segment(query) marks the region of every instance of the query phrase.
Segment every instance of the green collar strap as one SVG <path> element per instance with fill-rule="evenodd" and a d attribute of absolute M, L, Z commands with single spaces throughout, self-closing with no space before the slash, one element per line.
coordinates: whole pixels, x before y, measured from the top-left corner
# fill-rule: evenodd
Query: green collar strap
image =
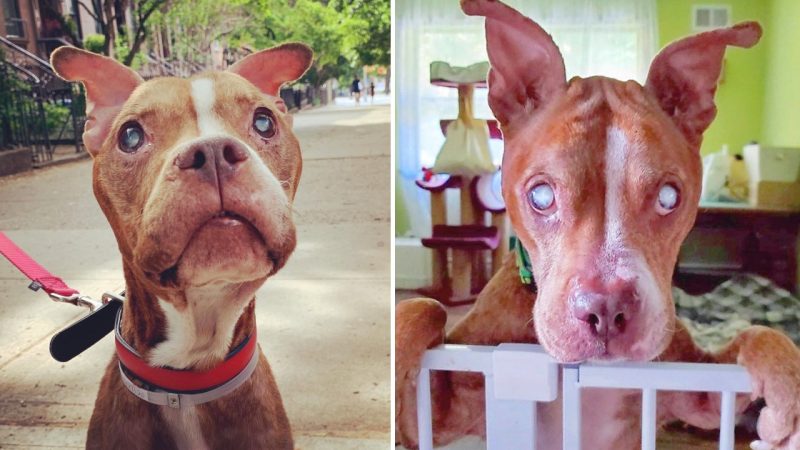
<path fill-rule="evenodd" d="M 516 236 L 512 236 L 510 245 L 515 254 L 515 258 L 521 282 L 535 291 L 536 289 L 536 285 L 534 280 L 528 252 L 526 251 L 521 242 Z"/>

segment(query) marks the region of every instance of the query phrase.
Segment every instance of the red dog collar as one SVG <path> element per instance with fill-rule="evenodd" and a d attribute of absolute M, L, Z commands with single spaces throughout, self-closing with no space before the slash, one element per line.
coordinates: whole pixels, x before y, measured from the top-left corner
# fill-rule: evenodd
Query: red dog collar
<path fill-rule="evenodd" d="M 159 401 L 154 401 L 158 394 L 167 394 L 168 400 L 164 404 L 175 407 L 173 398 L 184 397 L 184 403 L 192 399 L 188 397 L 202 395 L 202 399 L 196 399 L 188 403 L 197 404 L 212 400 L 230 392 L 246 380 L 255 368 L 257 360 L 256 345 L 257 341 L 255 331 L 230 353 L 223 362 L 211 369 L 204 371 L 182 370 L 150 366 L 121 336 L 120 323 L 122 308 L 119 310 L 115 326 L 116 350 L 120 365 L 120 372 L 127 388 L 137 396 L 152 403 L 163 404 Z M 125 372 L 157 389 L 153 391 L 136 386 L 127 379 Z M 220 395 L 206 395 L 218 390 Z"/>

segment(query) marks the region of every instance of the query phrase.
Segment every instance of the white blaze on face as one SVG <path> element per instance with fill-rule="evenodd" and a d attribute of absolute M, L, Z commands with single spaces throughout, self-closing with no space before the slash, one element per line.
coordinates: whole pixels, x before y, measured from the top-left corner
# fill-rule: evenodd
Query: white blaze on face
<path fill-rule="evenodd" d="M 605 202 L 605 233 L 602 252 L 604 261 L 608 266 L 607 276 L 613 277 L 628 281 L 633 281 L 639 298 L 643 303 L 640 310 L 642 320 L 655 320 L 662 310 L 662 294 L 659 289 L 655 278 L 641 251 L 631 247 L 627 240 L 623 217 L 627 159 L 631 151 L 629 142 L 624 132 L 615 126 L 607 129 L 607 142 L 605 158 L 605 179 L 606 183 Z M 652 332 L 648 337 L 644 337 L 635 346 L 646 347 L 653 344 L 648 338 L 658 338 Z M 651 328 L 653 332 L 658 331 L 656 326 Z"/>
<path fill-rule="evenodd" d="M 622 206 L 625 184 L 625 168 L 627 157 L 627 140 L 622 130 L 616 127 L 612 127 L 607 130 L 607 139 L 605 163 L 605 179 L 606 183 L 605 202 L 605 230 L 604 253 L 609 254 L 621 250 L 624 245 L 623 239 L 622 214 Z"/>
<path fill-rule="evenodd" d="M 215 101 L 215 93 L 213 80 L 209 78 L 201 78 L 191 81 L 191 95 L 197 118 L 198 127 L 201 136 L 207 136 L 225 134 L 223 125 L 214 111 L 213 108 Z"/>
<path fill-rule="evenodd" d="M 191 96 L 197 119 L 197 123 L 200 134 L 200 138 L 215 136 L 226 136 L 239 140 L 238 138 L 227 133 L 218 115 L 214 112 L 213 107 L 216 101 L 216 94 L 213 80 L 209 78 L 199 78 L 191 81 Z M 280 192 L 280 200 L 282 205 L 288 205 L 289 202 L 281 184 L 272 172 L 261 162 L 261 158 L 253 148 L 246 143 L 241 142 L 248 151 L 253 161 L 260 161 L 253 169 L 262 172 L 264 179 Z"/>

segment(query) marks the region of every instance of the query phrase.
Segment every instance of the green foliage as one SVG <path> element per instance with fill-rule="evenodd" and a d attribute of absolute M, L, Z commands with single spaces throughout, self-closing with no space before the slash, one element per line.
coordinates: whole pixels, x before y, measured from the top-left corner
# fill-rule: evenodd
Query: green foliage
<path fill-rule="evenodd" d="M 243 43 L 252 43 L 252 40 L 242 39 L 244 32 L 257 24 L 251 12 L 247 10 L 243 2 L 235 0 L 175 0 L 167 11 L 154 13 L 152 19 L 152 23 L 169 28 L 172 32 L 171 50 L 180 59 L 192 61 L 205 66 L 210 62 L 211 48 L 215 41 L 230 47 L 237 48 Z"/>
<path fill-rule="evenodd" d="M 68 33 L 73 36 L 77 36 L 78 30 L 77 24 L 71 16 L 66 16 L 68 17 L 64 17 L 64 24 L 67 28 L 68 29 Z"/>
<path fill-rule="evenodd" d="M 390 61 L 391 6 L 389 0 L 332 0 L 331 2 L 344 16 L 350 19 L 344 24 L 348 28 L 347 33 L 350 43 L 355 50 L 361 63 L 365 65 L 375 65 L 388 66 Z"/>
<path fill-rule="evenodd" d="M 115 41 L 114 58 L 118 61 L 123 63 L 128 56 L 131 50 L 128 41 L 127 35 L 119 35 Z M 141 53 L 137 53 L 134 57 L 130 65 L 132 69 L 136 70 L 146 63 L 146 59 L 145 55 Z"/>
<path fill-rule="evenodd" d="M 59 105 L 47 102 L 43 103 L 45 118 L 45 124 L 49 135 L 54 137 L 61 129 L 66 121 L 70 118 L 71 112 L 69 107 Z"/>
<path fill-rule="evenodd" d="M 224 47 L 235 50 L 243 48 L 258 50 L 289 41 L 297 41 L 307 43 L 315 52 L 313 66 L 301 81 L 317 86 L 330 78 L 338 78 L 348 84 L 353 75 L 360 72 L 363 65 L 389 65 L 390 29 L 390 0 L 171 0 L 165 3 L 151 0 L 153 4 L 167 4 L 168 8 L 156 7 L 147 21 L 148 36 L 152 36 L 153 26 L 169 31 L 171 58 L 198 66 L 209 67 L 213 42 L 219 42 Z M 124 61 L 131 47 L 123 34 L 115 40 L 114 53 L 117 59 Z M 98 53 L 102 52 L 104 40 L 102 35 L 86 36 L 84 47 Z M 135 68 L 141 67 L 146 58 L 138 54 L 131 65 Z"/>
<path fill-rule="evenodd" d="M 105 40 L 104 36 L 100 34 L 90 34 L 85 36 L 83 44 L 85 49 L 92 52 L 100 54 L 104 53 L 103 52 L 103 48 Z"/>
<path fill-rule="evenodd" d="M 235 38 L 242 42 L 252 42 L 256 48 L 265 48 L 282 42 L 299 41 L 308 44 L 315 52 L 313 66 L 302 80 L 317 86 L 330 78 L 337 78 L 348 81 L 365 64 L 388 64 L 390 17 L 389 0 L 370 1 L 352 0 L 293 0 L 228 0 L 244 5 L 256 17 L 258 25 L 235 33 Z M 385 44 L 385 58 L 375 49 Z"/>

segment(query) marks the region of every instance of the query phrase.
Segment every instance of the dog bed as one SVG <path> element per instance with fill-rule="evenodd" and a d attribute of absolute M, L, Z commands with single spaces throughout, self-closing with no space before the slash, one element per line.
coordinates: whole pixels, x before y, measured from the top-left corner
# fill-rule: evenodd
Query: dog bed
<path fill-rule="evenodd" d="M 711 292 L 697 296 L 690 295 L 675 286 L 673 292 L 677 313 L 692 335 L 696 343 L 707 351 L 718 351 L 746 327 L 753 325 L 762 325 L 781 330 L 787 334 L 796 344 L 800 346 L 800 300 L 784 289 L 780 288 L 768 279 L 754 274 L 739 274 L 719 285 Z"/>

